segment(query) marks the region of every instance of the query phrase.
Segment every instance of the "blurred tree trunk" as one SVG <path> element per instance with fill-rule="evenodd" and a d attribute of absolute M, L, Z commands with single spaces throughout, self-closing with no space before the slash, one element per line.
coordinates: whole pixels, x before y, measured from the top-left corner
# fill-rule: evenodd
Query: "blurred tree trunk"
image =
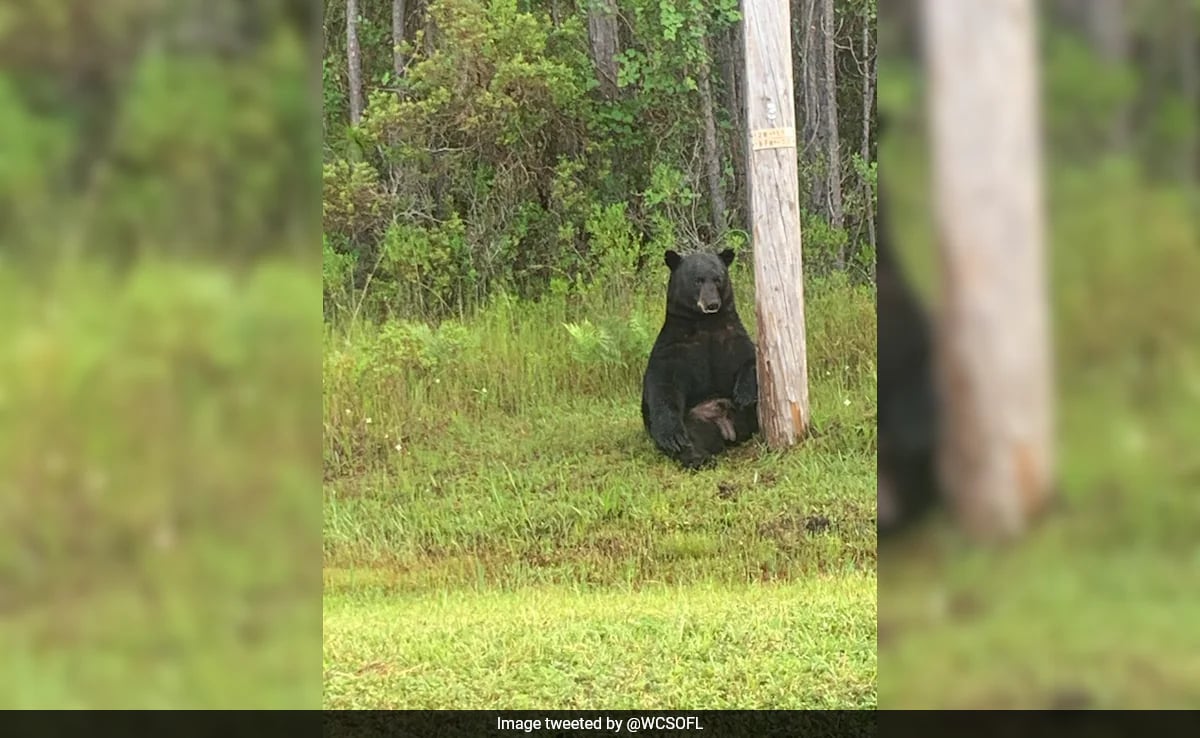
<path fill-rule="evenodd" d="M 869 17 L 864 16 L 861 33 L 862 72 L 863 76 L 862 89 L 862 132 L 860 156 L 865 166 L 872 162 L 871 151 L 871 138 L 875 92 L 876 56 L 871 46 L 871 35 L 872 25 Z M 872 199 L 872 183 L 865 176 L 862 180 L 864 215 L 867 225 L 869 243 L 874 253 L 876 245 L 876 236 L 874 210 Z"/>
<path fill-rule="evenodd" d="M 935 214 L 944 283 L 940 300 L 936 365 L 944 431 L 939 462 L 942 481 L 963 526 L 978 539 L 993 540 L 1020 535 L 1049 499 L 1052 488 L 1052 400 L 1047 287 L 1045 271 L 1034 0 L 991 0 L 984 2 L 925 0 L 925 45 L 929 70 Z"/>
<path fill-rule="evenodd" d="M 1182 96 L 1186 111 L 1190 117 L 1180 157 L 1180 176 L 1185 185 L 1187 196 L 1190 201 L 1194 222 L 1200 228 L 1200 7 L 1190 0 L 1177 0 L 1177 8 L 1180 15 L 1177 31 L 1180 35 L 1179 60 Z"/>
<path fill-rule="evenodd" d="M 405 0 L 393 0 L 392 7 L 393 64 L 393 71 L 397 81 L 402 75 L 404 70 L 404 61 L 401 47 L 405 39 Z"/>
<path fill-rule="evenodd" d="M 1127 58 L 1129 49 L 1129 36 L 1125 10 L 1126 0 L 1089 0 L 1086 4 L 1089 35 L 1096 50 L 1107 61 L 1121 62 Z"/>
<path fill-rule="evenodd" d="M 363 103 L 362 96 L 361 63 L 361 56 L 357 31 L 357 25 L 358 11 L 357 0 L 346 0 L 347 46 L 348 79 L 349 93 L 349 112 L 351 125 L 357 126 L 361 119 Z"/>
<path fill-rule="evenodd" d="M 1127 67 L 1131 62 L 1130 32 L 1126 10 L 1126 0 L 1057 0 L 1052 6 L 1053 16 L 1066 27 L 1074 30 L 1084 38 L 1105 67 L 1110 70 Z M 1131 116 L 1129 103 L 1124 103 L 1114 112 L 1109 131 L 1109 148 L 1119 151 L 1128 147 L 1131 140 Z"/>
<path fill-rule="evenodd" d="M 821 27 L 823 64 L 821 84 L 821 107 L 824 132 L 824 157 L 827 195 L 826 212 L 830 226 L 841 229 L 844 225 L 844 215 L 842 197 L 840 146 L 838 126 L 837 89 L 835 53 L 835 21 L 833 0 L 821 0 Z M 844 269 L 846 252 L 843 244 L 837 255 L 837 266 Z"/>
<path fill-rule="evenodd" d="M 1200 124 L 1200 17 L 1200 8 L 1190 0 L 1176 0 L 1179 21 L 1177 27 L 1180 39 L 1179 46 L 1179 65 L 1184 105 L 1190 116 L 1190 126 L 1185 138 L 1184 149 L 1180 158 L 1183 180 L 1195 186 L 1200 179 L 1200 133 L 1197 129 Z"/>
<path fill-rule="evenodd" d="M 616 58 L 619 51 L 617 13 L 616 0 L 590 0 L 587 11 L 589 40 L 593 64 L 600 84 L 600 89 L 605 98 L 611 100 L 616 99 L 619 93 L 618 82 L 618 68 Z"/>
<path fill-rule="evenodd" d="M 698 83 L 701 105 L 706 180 L 709 192 L 710 212 L 713 230 L 712 239 L 715 243 L 723 237 L 726 227 L 726 206 L 722 180 L 722 168 L 717 138 L 715 113 L 710 81 L 711 68 L 708 42 L 704 39 L 702 52 L 705 58 L 699 68 Z"/>
<path fill-rule="evenodd" d="M 1088 5 L 1089 33 L 1094 47 L 1105 64 L 1113 69 L 1123 69 L 1128 66 L 1130 49 L 1128 25 L 1126 11 L 1126 0 L 1091 0 Z M 1110 145 L 1117 150 L 1126 150 L 1130 144 L 1131 132 L 1130 106 L 1126 102 L 1115 112 L 1110 135 Z"/>

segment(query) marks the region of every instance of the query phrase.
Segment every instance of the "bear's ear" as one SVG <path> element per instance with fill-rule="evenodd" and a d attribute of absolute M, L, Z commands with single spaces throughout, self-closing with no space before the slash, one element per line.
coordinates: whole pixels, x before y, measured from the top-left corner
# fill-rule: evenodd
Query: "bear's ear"
<path fill-rule="evenodd" d="M 731 265 L 735 257 L 735 252 L 730 249 L 726 249 L 719 253 L 719 257 L 723 263 L 727 266 Z"/>
<path fill-rule="evenodd" d="M 682 258 L 680 254 L 673 250 L 668 250 L 665 254 L 665 263 L 671 271 L 675 270 L 681 262 Z"/>

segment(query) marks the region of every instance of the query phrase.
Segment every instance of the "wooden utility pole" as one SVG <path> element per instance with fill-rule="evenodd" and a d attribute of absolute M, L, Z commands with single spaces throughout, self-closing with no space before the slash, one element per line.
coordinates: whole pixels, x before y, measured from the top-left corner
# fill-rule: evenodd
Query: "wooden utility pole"
<path fill-rule="evenodd" d="M 1044 238 L 1034 0 L 924 0 L 925 44 L 930 81 L 935 215 L 942 268 L 942 291 L 938 316 L 936 370 L 943 414 L 939 465 L 941 480 L 963 526 L 978 539 L 994 540 L 1018 536 L 1048 500 L 1052 487 L 1052 389 Z"/>
<path fill-rule="evenodd" d="M 791 446 L 806 434 L 810 421 L 807 376 L 798 178 L 793 91 L 790 9 L 787 0 L 742 0 L 745 45 L 747 121 L 749 135 L 748 160 L 749 219 L 752 225 L 758 335 L 757 373 L 759 388 L 759 418 L 766 440 L 773 449 Z"/>

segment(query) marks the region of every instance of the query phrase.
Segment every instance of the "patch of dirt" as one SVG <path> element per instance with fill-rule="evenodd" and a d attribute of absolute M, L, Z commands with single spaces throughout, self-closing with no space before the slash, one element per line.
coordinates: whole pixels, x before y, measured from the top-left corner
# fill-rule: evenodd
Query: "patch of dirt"
<path fill-rule="evenodd" d="M 760 536 L 782 541 L 798 538 L 805 534 L 816 535 L 828 531 L 832 526 L 832 520 L 826 516 L 818 514 L 806 515 L 797 514 L 789 516 L 784 516 L 758 525 L 758 532 Z"/>
<path fill-rule="evenodd" d="M 362 676 L 370 673 L 377 674 L 386 674 L 390 673 L 394 670 L 393 666 L 381 661 L 371 662 L 358 668 L 354 673 L 358 676 Z"/>
<path fill-rule="evenodd" d="M 881 650 L 885 649 L 895 643 L 900 632 L 900 629 L 895 621 L 888 619 L 878 618 L 877 627 L 877 648 Z"/>
<path fill-rule="evenodd" d="M 827 530 L 830 526 L 830 521 L 828 517 L 821 515 L 816 515 L 812 516 L 808 516 L 805 520 L 804 526 L 806 531 L 810 533 L 821 533 Z"/>
<path fill-rule="evenodd" d="M 765 472 L 756 477 L 756 483 L 762 486 L 771 487 L 777 483 L 778 479 L 777 475 L 772 472 Z"/>
<path fill-rule="evenodd" d="M 1093 708 L 1096 704 L 1096 698 L 1085 688 L 1077 686 L 1058 688 L 1051 694 L 1047 708 L 1053 710 L 1080 710 Z"/>
<path fill-rule="evenodd" d="M 947 611 L 950 617 L 957 621 L 969 621 L 975 619 L 984 613 L 986 609 L 983 600 L 973 593 L 960 592 L 952 595 L 947 604 Z"/>
<path fill-rule="evenodd" d="M 520 558 L 525 562 L 535 567 L 543 567 L 553 563 L 552 558 L 541 551 L 535 550 L 523 552 Z"/>
<path fill-rule="evenodd" d="M 738 486 L 732 482 L 722 481 L 717 484 L 717 498 L 725 500 L 731 500 L 736 499 L 740 491 Z"/>

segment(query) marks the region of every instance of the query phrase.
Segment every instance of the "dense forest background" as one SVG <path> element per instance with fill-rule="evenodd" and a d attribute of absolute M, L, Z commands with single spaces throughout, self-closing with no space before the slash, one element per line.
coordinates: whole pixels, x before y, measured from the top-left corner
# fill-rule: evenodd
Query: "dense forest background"
<path fill-rule="evenodd" d="M 534 298 L 550 288 L 563 293 L 596 283 L 631 285 L 648 267 L 658 270 L 663 250 L 744 246 L 747 242 L 743 43 L 735 0 L 327 0 L 324 18 L 324 262 L 327 317 L 360 311 L 373 316 L 436 317 L 467 312 L 499 291 Z M 795 97 L 806 269 L 812 275 L 843 272 L 854 281 L 869 280 L 874 262 L 875 0 L 792 0 Z"/>

